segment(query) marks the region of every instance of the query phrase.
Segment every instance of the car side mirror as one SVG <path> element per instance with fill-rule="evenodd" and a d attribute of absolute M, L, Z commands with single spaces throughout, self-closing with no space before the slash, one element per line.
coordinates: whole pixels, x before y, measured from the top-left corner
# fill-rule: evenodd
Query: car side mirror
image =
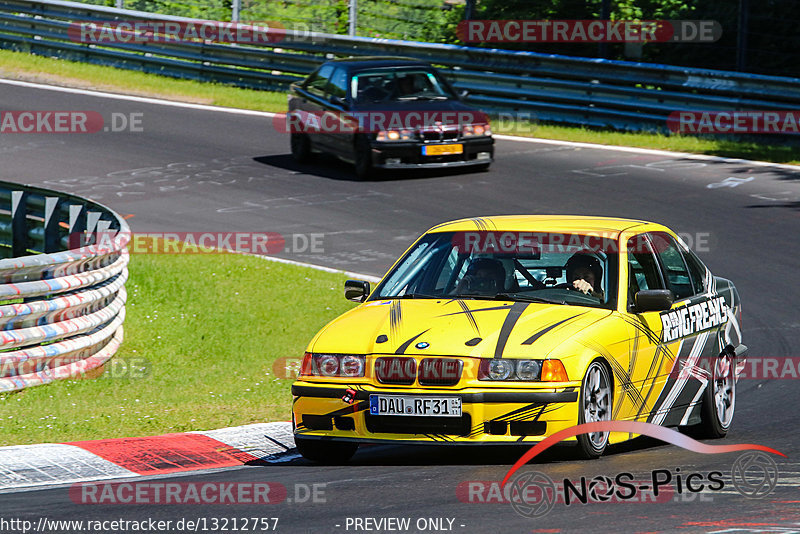
<path fill-rule="evenodd" d="M 344 293 L 346 299 L 357 302 L 364 302 L 370 293 L 370 286 L 369 282 L 360 280 L 347 280 L 345 283 L 345 289 Z"/>
<path fill-rule="evenodd" d="M 332 95 L 329 98 L 329 102 L 334 105 L 345 108 L 347 107 L 347 105 L 346 101 L 338 96 Z"/>
<path fill-rule="evenodd" d="M 671 290 L 663 289 L 647 290 L 638 291 L 634 297 L 634 312 L 639 313 L 651 311 L 664 311 L 670 309 L 674 301 L 674 296 Z"/>

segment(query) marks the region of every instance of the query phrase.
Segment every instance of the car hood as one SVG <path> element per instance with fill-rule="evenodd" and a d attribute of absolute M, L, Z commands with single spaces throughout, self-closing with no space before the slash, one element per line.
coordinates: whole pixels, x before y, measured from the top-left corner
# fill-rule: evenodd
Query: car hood
<path fill-rule="evenodd" d="M 543 358 L 563 342 L 575 336 L 592 324 L 611 314 L 611 310 L 574 306 L 487 300 L 473 300 L 396 299 L 368 302 L 344 314 L 327 325 L 312 341 L 309 348 L 314 352 L 352 353 L 357 354 L 389 354 L 525 358 L 530 357 Z"/>

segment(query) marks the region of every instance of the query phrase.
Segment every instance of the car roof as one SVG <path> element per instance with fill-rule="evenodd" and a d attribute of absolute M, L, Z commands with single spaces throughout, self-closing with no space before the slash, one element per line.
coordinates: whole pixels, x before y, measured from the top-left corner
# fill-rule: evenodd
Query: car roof
<path fill-rule="evenodd" d="M 462 219 L 446 222 L 432 228 L 427 232 L 474 231 L 552 232 L 561 233 L 594 232 L 619 233 L 623 231 L 641 227 L 641 231 L 647 231 L 670 230 L 663 225 L 641 220 L 621 218 L 590 216 L 562 215 L 515 215 L 511 216 L 498 216 L 476 217 Z"/>
<path fill-rule="evenodd" d="M 337 66 L 342 67 L 351 72 L 370 69 L 381 68 L 414 67 L 422 67 L 431 68 L 430 64 L 426 62 L 412 58 L 400 57 L 370 56 L 358 57 L 339 59 L 333 60 L 326 62 Z"/>

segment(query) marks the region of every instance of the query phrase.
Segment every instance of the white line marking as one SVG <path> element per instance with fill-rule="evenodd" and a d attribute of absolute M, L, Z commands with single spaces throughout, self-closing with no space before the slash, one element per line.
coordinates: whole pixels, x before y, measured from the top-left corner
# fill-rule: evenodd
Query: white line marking
<path fill-rule="evenodd" d="M 800 171 L 800 165 L 793 165 L 735 158 L 730 158 L 700 154 L 622 146 L 555 140 L 532 137 L 523 137 L 495 134 L 493 138 L 504 140 L 558 145 L 594 149 L 614 151 L 670 157 L 679 157 L 689 159 L 736 164 L 742 164 L 777 168 L 795 171 Z"/>
<path fill-rule="evenodd" d="M 317 265 L 298 261 L 271 256 L 266 256 L 254 254 L 249 254 L 243 253 L 243 255 L 250 256 L 269 261 L 297 266 L 310 268 L 326 272 L 340 274 L 345 274 L 352 277 L 374 283 L 380 282 L 381 278 L 371 275 L 349 271 L 336 269 Z"/>
<path fill-rule="evenodd" d="M 0 83 L 10 85 L 83 95 L 97 97 L 168 106 L 208 111 L 221 112 L 242 115 L 258 116 L 272 118 L 278 114 L 270 112 L 225 107 L 182 102 L 156 98 L 121 94 L 75 88 L 49 85 L 17 80 L 0 79 Z"/>
<path fill-rule="evenodd" d="M 800 171 L 800 166 L 734 158 L 642 148 L 556 140 L 534 137 L 521 137 L 509 135 L 495 134 L 493 138 L 510 141 L 536 143 L 612 151 L 673 157 L 736 164 L 742 164 L 777 168 L 795 171 Z M 83 95 L 184 108 L 272 118 L 276 117 L 277 113 L 189 103 L 148 97 L 143 97 L 59 86 L 16 80 L 0 79 L 0 83 L 11 85 Z"/>

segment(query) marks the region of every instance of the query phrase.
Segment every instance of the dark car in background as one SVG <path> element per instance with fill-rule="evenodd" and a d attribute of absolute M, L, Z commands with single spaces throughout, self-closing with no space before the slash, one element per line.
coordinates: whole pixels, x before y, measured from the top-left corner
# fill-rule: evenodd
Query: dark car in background
<path fill-rule="evenodd" d="M 324 63 L 303 81 L 291 84 L 286 121 L 291 140 L 291 152 L 297 161 L 307 161 L 314 152 L 329 153 L 355 165 L 356 175 L 361 179 L 369 177 L 377 169 L 406 169 L 463 167 L 488 168 L 493 159 L 493 142 L 488 115 L 465 104 L 447 80 L 431 65 L 414 59 L 366 57 L 335 60 Z"/>

